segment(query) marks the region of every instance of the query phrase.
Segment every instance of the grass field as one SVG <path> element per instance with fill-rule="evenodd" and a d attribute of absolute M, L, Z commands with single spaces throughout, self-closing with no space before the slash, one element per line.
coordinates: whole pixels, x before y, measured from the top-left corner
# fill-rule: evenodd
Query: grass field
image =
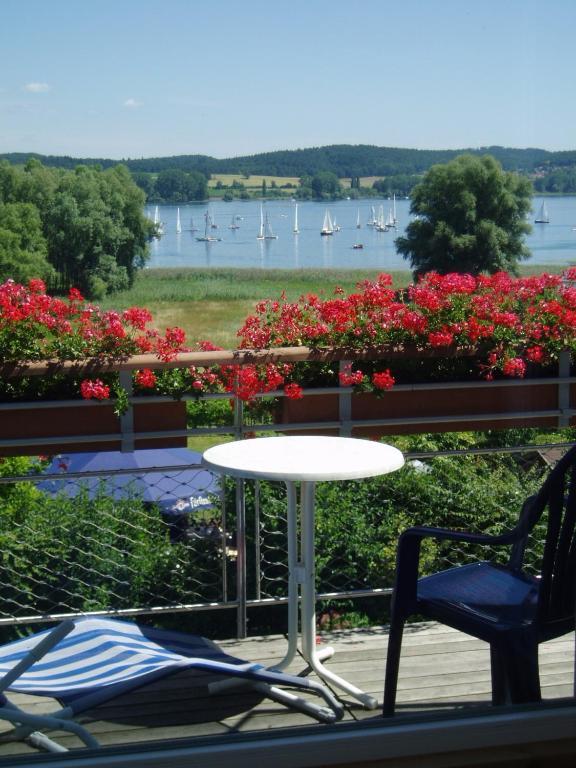
<path fill-rule="evenodd" d="M 270 187 L 273 180 L 279 188 L 287 184 L 291 184 L 296 187 L 299 185 L 299 177 L 286 177 L 266 175 L 251 175 L 246 178 L 241 174 L 212 174 L 211 178 L 208 182 L 208 187 L 215 187 L 219 181 L 226 186 L 231 186 L 234 181 L 241 183 L 247 188 L 261 189 L 263 180 L 266 180 L 267 187 Z"/>
<path fill-rule="evenodd" d="M 324 298 L 332 296 L 336 287 L 341 287 L 347 292 L 353 291 L 360 281 L 377 277 L 378 270 L 294 270 L 190 269 L 153 269 L 139 273 L 132 289 L 109 297 L 100 303 L 103 308 L 122 310 L 132 306 L 144 306 L 152 312 L 154 326 L 162 330 L 171 326 L 178 326 L 184 329 L 189 343 L 206 339 L 225 348 L 235 348 L 237 344 L 236 333 L 247 316 L 252 313 L 257 302 L 267 298 L 279 298 L 283 291 L 291 302 L 308 293 L 315 293 Z M 561 271 L 562 267 L 530 265 L 521 267 L 522 274 L 556 273 Z M 411 272 L 406 270 L 391 273 L 396 288 L 402 287 L 411 282 Z"/>
<path fill-rule="evenodd" d="M 362 280 L 374 278 L 378 272 L 373 270 L 335 271 L 299 270 L 191 269 L 162 269 L 146 270 L 138 274 L 132 290 L 112 295 L 100 303 L 103 308 L 121 310 L 131 306 L 144 306 L 152 312 L 154 326 L 160 329 L 176 325 L 183 328 L 190 342 L 207 339 L 220 346 L 231 348 L 236 347 L 236 332 L 260 299 L 279 298 L 283 290 L 290 301 L 306 293 L 316 293 L 324 297 L 332 296 L 336 286 L 350 292 Z M 399 287 L 410 282 L 410 272 L 393 272 L 395 284 Z"/>
<path fill-rule="evenodd" d="M 288 177 L 265 175 L 251 175 L 247 178 L 240 174 L 213 174 L 208 183 L 209 188 L 214 188 L 219 181 L 225 186 L 231 186 L 234 181 L 241 183 L 248 189 L 260 189 L 262 185 L 264 178 L 269 189 L 273 180 L 279 188 L 287 184 L 291 184 L 295 187 L 299 186 L 300 177 Z M 360 177 L 360 183 L 362 187 L 372 187 L 373 182 L 384 177 L 381 176 Z M 340 178 L 341 186 L 345 189 L 350 188 L 351 178 Z"/>

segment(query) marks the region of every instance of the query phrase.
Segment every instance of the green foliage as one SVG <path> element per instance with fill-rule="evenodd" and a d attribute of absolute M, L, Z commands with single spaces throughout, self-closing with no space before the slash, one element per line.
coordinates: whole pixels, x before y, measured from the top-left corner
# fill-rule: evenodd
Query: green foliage
<path fill-rule="evenodd" d="M 9 276 L 17 282 L 26 282 L 32 278 L 40 278 L 47 282 L 54 280 L 56 272 L 47 260 L 48 247 L 42 231 L 42 224 L 38 210 L 32 203 L 0 203 L 0 280 Z"/>
<path fill-rule="evenodd" d="M 157 174 L 168 169 L 177 169 L 187 173 L 194 171 L 202 173 L 206 178 L 218 173 L 235 173 L 243 175 L 247 178 L 252 175 L 294 176 L 313 175 L 321 171 L 331 171 L 341 178 L 376 176 L 414 175 L 425 173 L 433 164 L 450 162 L 463 150 L 422 150 L 364 145 L 351 145 L 343 144 L 294 150 L 283 150 L 233 158 L 219 159 L 202 155 L 188 155 L 126 160 L 126 166 L 135 174 Z M 576 152 L 550 152 L 536 148 L 520 149 L 493 146 L 464 150 L 470 154 L 480 156 L 489 153 L 501 163 L 504 169 L 527 173 L 554 167 L 567 168 L 576 164 Z M 0 156 L 16 164 L 22 164 L 33 158 L 41 160 L 45 165 L 72 169 L 80 162 L 105 168 L 113 167 L 117 161 L 106 159 L 77 159 L 69 157 L 45 156 L 29 153 L 8 153 Z"/>
<path fill-rule="evenodd" d="M 78 166 L 72 171 L 45 168 L 36 160 L 30 160 L 24 168 L 14 168 L 4 162 L 0 162 L 0 279 L 26 280 L 29 276 L 42 277 L 54 290 L 65 290 L 74 285 L 91 298 L 100 298 L 107 293 L 128 288 L 132 284 L 136 270 L 143 266 L 147 257 L 147 244 L 152 227 L 143 215 L 144 194 L 133 182 L 127 169 L 120 165 L 104 171 L 98 167 Z"/>
<path fill-rule="evenodd" d="M 0 603 L 5 614 L 62 612 L 67 610 L 84 611 L 177 603 L 183 600 L 208 601 L 219 599 L 220 593 L 217 583 L 207 584 L 206 574 L 218 573 L 219 556 L 216 547 L 207 547 L 204 541 L 181 543 L 170 542 L 168 526 L 162 521 L 159 509 L 136 497 L 116 500 L 108 496 L 104 481 L 96 498 L 90 499 L 84 489 L 73 499 L 63 495 L 51 497 L 39 491 L 28 481 L 10 485 L 0 485 Z M 25 471 L 25 467 L 12 464 L 2 474 L 9 474 L 16 470 Z"/>
<path fill-rule="evenodd" d="M 332 172 L 328 171 L 321 171 L 314 175 L 310 183 L 311 188 L 315 197 L 319 199 L 329 198 L 334 199 L 340 197 L 342 192 L 338 176 Z"/>
<path fill-rule="evenodd" d="M 525 218 L 530 209 L 531 189 L 529 182 L 515 174 L 504 172 L 494 157 L 486 156 L 479 158 L 466 154 L 444 165 L 433 166 L 413 192 L 410 212 L 417 217 L 407 225 L 405 236 L 396 239 L 395 243 L 399 252 L 409 260 L 416 274 L 434 270 L 444 274 L 450 272 L 464 272 L 475 274 L 485 271 L 492 273 L 502 270 L 516 273 L 519 259 L 528 258 L 529 252 L 522 239 L 531 229 Z"/>
<path fill-rule="evenodd" d="M 164 170 L 159 173 L 155 183 L 154 190 L 150 197 L 159 202 L 176 203 L 183 202 L 187 202 L 191 200 L 203 200 L 208 197 L 208 193 L 206 177 L 202 174 L 197 172 L 187 172 L 174 168 L 175 169 Z"/>

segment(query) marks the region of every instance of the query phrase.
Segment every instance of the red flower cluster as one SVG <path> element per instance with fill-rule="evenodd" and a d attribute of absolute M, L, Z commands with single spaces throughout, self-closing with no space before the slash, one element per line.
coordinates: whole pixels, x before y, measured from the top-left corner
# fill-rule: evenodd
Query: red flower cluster
<path fill-rule="evenodd" d="M 464 353 L 478 357 L 480 374 L 489 380 L 497 375 L 524 377 L 528 366 L 544 365 L 556 359 L 562 349 L 576 350 L 576 268 L 569 270 L 564 277 L 547 274 L 516 279 L 503 272 L 490 276 L 430 273 L 405 290 L 393 291 L 391 276 L 383 274 L 374 281 L 364 281 L 348 296 L 340 288 L 327 300 L 310 293 L 291 303 L 284 298 L 261 301 L 239 331 L 240 348 L 261 349 L 269 347 L 299 346 L 406 351 L 434 350 L 437 357 Z M 155 354 L 161 361 L 171 361 L 188 348 L 181 328 L 168 328 L 163 334 L 148 326 L 152 318 L 147 309 L 133 307 L 121 312 L 105 312 L 86 302 L 77 289 L 71 289 L 67 299 L 48 297 L 42 280 L 31 280 L 26 287 L 9 280 L 0 286 L 0 345 L 3 361 L 103 359 L 117 361 L 138 353 Z M 287 397 L 300 398 L 305 374 L 317 375 L 317 364 L 272 364 L 162 370 L 141 369 L 133 377 L 137 388 L 179 395 L 191 390 L 197 394 L 218 391 L 232 392 L 247 401 L 283 387 Z M 353 369 L 351 365 L 339 372 L 340 385 L 382 391 L 394 386 L 395 378 L 388 368 L 378 370 L 360 363 Z M 82 397 L 103 399 L 110 395 L 110 385 L 97 379 L 81 382 Z M 219 349 L 208 342 L 200 342 L 195 348 L 206 351 Z M 330 367 L 331 381 L 336 375 Z"/>
<path fill-rule="evenodd" d="M 487 379 L 498 375 L 521 377 L 526 374 L 527 364 L 545 364 L 557 358 L 560 351 L 566 348 L 576 350 L 576 289 L 570 281 L 576 281 L 576 267 L 563 276 L 546 274 L 516 279 L 505 273 L 477 277 L 467 274 L 427 274 L 416 284 L 403 291 L 393 291 L 390 275 L 382 275 L 374 282 L 365 281 L 358 286 L 358 291 L 347 296 L 339 289 L 334 297 L 323 300 L 314 295 L 303 296 L 296 302 L 270 300 L 259 302 L 254 315 L 248 317 L 238 334 L 242 348 L 302 345 L 313 347 L 340 347 L 361 349 L 381 347 L 407 351 L 433 349 L 452 355 L 461 352 L 475 355 L 481 362 L 478 369 Z M 347 386 L 366 386 L 366 376 L 360 371 L 349 368 L 339 374 L 340 384 Z M 374 373 L 370 381 L 374 389 L 388 389 L 395 381 L 389 370 Z M 295 379 L 300 369 L 295 365 L 290 378 Z"/>
<path fill-rule="evenodd" d="M 91 358 L 100 358 L 107 361 L 121 360 L 139 353 L 154 353 L 161 360 L 173 360 L 179 352 L 186 350 L 184 332 L 178 328 L 169 328 L 162 337 L 156 329 L 146 327 L 153 318 L 148 310 L 136 307 L 130 308 L 121 313 L 109 311 L 105 312 L 86 301 L 76 288 L 70 289 L 67 299 L 49 297 L 42 279 L 31 279 L 27 287 L 9 280 L 0 286 L 0 346 L 3 362 L 15 362 L 50 359 L 63 361 Z M 97 379 L 80 382 L 80 392 L 83 398 L 107 399 L 110 395 L 110 386 Z M 155 386 L 156 378 L 154 372 L 145 370 L 137 373 L 135 379 L 137 386 L 150 388 Z"/>

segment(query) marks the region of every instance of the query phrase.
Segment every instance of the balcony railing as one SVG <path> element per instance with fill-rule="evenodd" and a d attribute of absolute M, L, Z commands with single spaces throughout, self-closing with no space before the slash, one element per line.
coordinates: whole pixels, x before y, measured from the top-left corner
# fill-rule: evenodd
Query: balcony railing
<path fill-rule="evenodd" d="M 62 498 L 56 504 L 42 492 L 31 492 L 38 484 L 62 479 L 61 472 L 51 476 L 14 473 L 0 477 L 0 498 L 4 499 L 3 515 L 10 514 L 10 504 L 4 501 L 16 488 L 27 495 L 28 514 L 11 516 L 2 533 L 4 558 L 0 570 L 0 625 L 27 624 L 87 613 L 126 616 L 190 613 L 224 617 L 218 631 L 245 638 L 252 610 L 285 603 L 287 563 L 283 486 L 228 481 L 214 497 L 214 510 L 207 516 L 217 521 L 217 530 L 201 530 L 200 518 L 189 520 L 186 529 L 171 536 L 170 522 L 163 520 L 158 505 L 143 503 L 136 493 L 117 499 L 109 490 L 117 474 L 139 477 L 152 471 L 176 478 L 182 466 L 167 466 L 150 469 L 126 470 L 97 475 L 102 481 L 95 496 L 82 491 L 82 483 L 95 476 L 90 472 L 65 473 L 68 480 L 78 483 L 80 504 Z M 332 422 L 259 423 L 250 417 L 239 398 L 234 399 L 232 423 L 218 426 L 208 424 L 182 430 L 166 431 L 161 437 L 229 436 L 241 440 L 249 434 L 334 429 L 341 435 L 354 434 L 355 427 L 419 427 L 425 433 L 435 421 L 400 414 L 392 419 L 354 420 L 350 406 L 352 391 L 342 386 L 322 390 L 338 397 L 338 418 Z M 323 551 L 317 591 L 320 602 L 387 597 L 391 591 L 390 577 L 377 579 L 362 567 L 343 574 L 338 552 Z M 169 364 L 140 358 L 106 368 L 120 370 L 132 404 L 136 402 L 130 391 L 128 372 L 145 366 L 152 367 L 252 362 L 319 359 L 319 353 L 301 348 L 261 352 L 195 353 Z M 567 426 L 576 412 L 570 397 L 576 377 L 570 377 L 569 360 L 563 357 L 557 378 L 543 380 L 542 386 L 555 386 L 558 396 L 556 406 L 530 415 L 546 424 L 551 418 L 560 427 Z M 515 453 L 541 451 L 570 443 L 545 442 L 539 444 L 476 449 L 412 452 L 406 456 L 407 462 L 476 453 Z M 0 448 L 18 454 L 18 449 L 32 446 L 12 437 L 0 440 Z M 477 552 L 447 551 L 445 565 L 477 557 Z M 422 393 L 454 387 L 451 382 L 404 386 Z M 130 413 L 123 421 L 123 447 L 129 450 L 133 443 Z M 45 374 L 54 366 L 35 364 L 18 370 L 24 375 Z M 353 355 L 347 350 L 325 352 L 323 359 L 351 360 Z M 508 387 L 516 391 L 532 382 L 493 382 L 494 387 Z M 33 446 L 39 454 L 48 452 L 53 441 L 49 438 Z M 94 443 L 92 435 L 69 438 L 69 443 Z M 21 409 L 21 404 L 0 404 L 0 411 Z M 540 545 L 536 537 L 530 544 L 536 559 Z M 318 397 L 320 390 L 304 390 L 305 397 Z M 520 427 L 527 414 L 519 412 L 515 418 Z M 230 395 L 208 395 L 207 399 L 230 399 Z M 458 423 L 478 415 L 464 414 L 454 421 Z M 471 393 L 482 384 L 466 383 Z M 461 521 L 463 527 L 474 528 L 474 521 Z M 151 397 L 148 402 L 165 402 L 167 398 Z M 497 421 L 503 415 L 495 413 L 486 416 Z M 200 465 L 192 463 L 186 468 L 200 471 Z M 64 538 L 74 547 L 63 547 Z M 265 397 L 283 396 L 279 391 Z"/>

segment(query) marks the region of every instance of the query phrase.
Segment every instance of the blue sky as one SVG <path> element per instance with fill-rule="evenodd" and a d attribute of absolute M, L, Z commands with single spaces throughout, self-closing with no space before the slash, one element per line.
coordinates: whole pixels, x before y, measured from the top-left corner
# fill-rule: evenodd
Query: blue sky
<path fill-rule="evenodd" d="M 222 157 L 340 143 L 422 148 L 460 148 L 492 145 L 576 149 L 576 111 L 575 0 L 265 0 L 0 0 L 0 152 L 23 151 L 90 157 L 127 158 L 199 153 Z"/>

